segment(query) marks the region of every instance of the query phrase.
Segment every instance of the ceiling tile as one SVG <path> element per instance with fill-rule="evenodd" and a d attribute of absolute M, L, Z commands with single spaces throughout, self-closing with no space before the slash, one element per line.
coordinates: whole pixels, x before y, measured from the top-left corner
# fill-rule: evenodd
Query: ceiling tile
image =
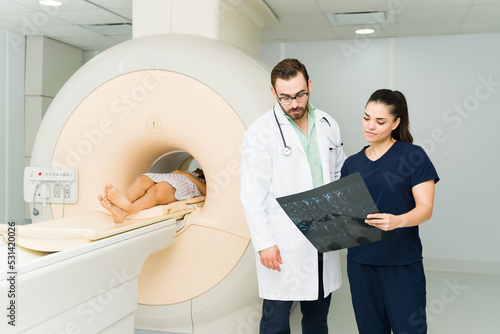
<path fill-rule="evenodd" d="M 101 8 L 117 14 L 126 18 L 132 21 L 132 0 L 92 0 L 92 4 L 93 3 Z"/>
<path fill-rule="evenodd" d="M 281 41 L 281 37 L 278 36 L 273 29 L 263 29 L 261 33 L 261 40 L 262 42 Z"/>
<path fill-rule="evenodd" d="M 468 6 L 473 4 L 475 0 L 438 0 L 440 1 L 432 0 L 417 0 L 419 1 L 411 0 L 396 0 L 397 5 L 396 5 L 399 10 L 412 9 L 424 9 L 437 8 L 442 7 L 440 8 L 459 6 Z"/>
<path fill-rule="evenodd" d="M 110 8 L 111 11 L 127 19 L 131 22 L 132 20 L 133 15 L 132 14 L 132 9 L 130 8 Z"/>
<path fill-rule="evenodd" d="M 470 8 L 466 6 L 457 6 L 459 7 L 444 8 L 422 9 L 409 9 L 401 11 L 396 17 L 397 22 L 412 23 L 443 22 L 448 21 L 457 21 L 465 19 Z"/>
<path fill-rule="evenodd" d="M 24 12 L 22 13 L 0 13 L 0 20 L 15 24 L 30 31 L 31 30 L 35 30 L 41 27 L 52 25 L 63 25 L 69 23 L 65 21 L 51 15 L 45 13 L 29 12 Z"/>
<path fill-rule="evenodd" d="M 500 32 L 500 20 L 467 20 L 462 24 L 457 33 L 462 34 L 472 34 L 489 33 Z"/>
<path fill-rule="evenodd" d="M 373 38 L 387 38 L 398 37 L 397 26 L 393 25 L 391 25 L 378 30 L 373 34 Z"/>
<path fill-rule="evenodd" d="M 132 6 L 132 0 L 92 0 L 92 2 L 102 7 L 107 8 L 131 8 Z"/>
<path fill-rule="evenodd" d="M 102 35 L 79 26 L 71 25 L 66 25 L 64 26 L 49 26 L 41 28 L 40 27 L 40 31 L 45 35 L 52 37 L 101 37 Z"/>
<path fill-rule="evenodd" d="M 475 0 L 474 3 L 474 5 L 481 5 L 500 4 L 500 0 Z"/>
<path fill-rule="evenodd" d="M 94 10 L 68 11 L 58 13 L 58 17 L 64 20 L 78 25 L 89 24 L 117 23 L 124 23 L 128 22 L 128 20 L 117 15 L 102 9 L 96 9 Z"/>
<path fill-rule="evenodd" d="M 27 12 L 32 10 L 33 9 L 28 6 L 25 4 L 30 2 L 18 3 L 13 1 L 7 0 L 3 0 L 1 1 L 0 2 L 0 13 L 14 13 Z"/>
<path fill-rule="evenodd" d="M 131 37 L 133 36 L 128 36 L 123 35 L 119 36 L 108 36 L 114 40 L 121 42 L 127 41 L 133 38 Z"/>
<path fill-rule="evenodd" d="M 302 27 L 307 28 L 326 28 L 330 27 L 330 23 L 324 14 L 305 14 L 301 15 L 286 15 L 280 16 L 277 26 L 272 27 L 278 29 L 290 29 Z"/>
<path fill-rule="evenodd" d="M 496 4 L 498 5 L 478 5 L 471 8 L 467 16 L 467 20 L 500 20 L 500 4 Z"/>
<path fill-rule="evenodd" d="M 85 37 L 63 38 L 59 38 L 57 39 L 68 44 L 76 46 L 80 48 L 85 51 L 100 50 L 104 50 L 119 43 L 119 41 L 103 36 L 99 37 Z"/>
<path fill-rule="evenodd" d="M 285 1 L 281 0 L 263 0 L 268 6 L 276 15 L 279 19 L 279 15 L 301 14 L 318 14 L 323 12 L 315 0 L 289 0 Z"/>
<path fill-rule="evenodd" d="M 448 35 L 452 35 L 456 34 L 462 22 L 463 21 L 454 21 L 452 22 L 443 23 L 441 22 L 430 22 L 424 25 L 418 23 L 410 24 L 412 23 L 404 24 L 397 24 L 397 36 L 423 36 Z"/>
<path fill-rule="evenodd" d="M 320 40 L 333 39 L 335 38 L 335 34 L 332 27 L 327 28 L 323 28 L 301 29 L 273 29 L 273 31 L 281 40 L 292 41 L 304 41 L 311 40 L 310 36 L 314 36 L 315 40 Z"/>

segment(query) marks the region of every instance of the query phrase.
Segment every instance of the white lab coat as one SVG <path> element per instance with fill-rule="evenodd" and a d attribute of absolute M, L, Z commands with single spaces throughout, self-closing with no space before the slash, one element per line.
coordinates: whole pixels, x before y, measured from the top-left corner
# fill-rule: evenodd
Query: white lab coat
<path fill-rule="evenodd" d="M 272 109 L 258 119 L 247 129 L 242 142 L 241 179 L 241 199 L 256 255 L 257 272 L 260 298 L 274 300 L 316 300 L 318 292 L 318 272 L 317 251 L 287 216 L 277 202 L 276 198 L 312 189 L 313 185 L 310 167 L 304 150 L 299 138 L 277 102 L 275 106 L 276 115 L 281 126 L 286 143 L 293 150 L 289 156 L 283 155 L 284 144 Z M 325 184 L 340 178 L 340 170 L 345 159 L 338 125 L 334 119 L 323 111 L 315 109 L 315 124 L 323 174 L 323 180 Z M 331 292 L 339 288 L 342 284 L 338 251 L 324 253 L 324 268 L 323 277 L 325 297 Z M 268 269 L 260 263 L 259 251 L 275 245 L 278 245 L 282 259 L 281 272 Z"/>

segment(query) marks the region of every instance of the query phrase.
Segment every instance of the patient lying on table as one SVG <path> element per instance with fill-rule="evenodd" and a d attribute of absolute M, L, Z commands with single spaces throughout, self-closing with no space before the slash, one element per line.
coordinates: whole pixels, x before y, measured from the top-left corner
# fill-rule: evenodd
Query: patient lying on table
<path fill-rule="evenodd" d="M 167 204 L 175 201 L 188 199 L 206 194 L 206 187 L 205 178 L 202 170 L 199 168 L 192 172 L 186 172 L 177 170 L 170 173 L 148 173 L 140 175 L 126 191 L 122 192 L 111 184 L 104 185 L 104 194 L 99 194 L 98 199 L 101 205 L 110 212 L 115 223 L 122 223 L 127 216 L 155 206 Z"/>

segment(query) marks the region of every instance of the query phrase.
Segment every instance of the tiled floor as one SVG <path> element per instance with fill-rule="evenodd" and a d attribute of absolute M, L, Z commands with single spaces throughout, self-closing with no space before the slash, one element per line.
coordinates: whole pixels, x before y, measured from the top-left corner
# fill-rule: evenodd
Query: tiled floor
<path fill-rule="evenodd" d="M 428 334 L 500 334 L 500 275 L 483 275 L 431 270 L 426 270 L 427 288 L 427 304 Z M 350 299 L 349 287 L 344 262 L 342 270 L 344 278 L 342 287 L 334 293 L 330 310 L 329 323 L 330 333 L 347 334 L 357 334 L 353 311 Z M 293 312 L 291 319 L 293 334 L 300 334 L 300 311 L 297 306 Z"/>

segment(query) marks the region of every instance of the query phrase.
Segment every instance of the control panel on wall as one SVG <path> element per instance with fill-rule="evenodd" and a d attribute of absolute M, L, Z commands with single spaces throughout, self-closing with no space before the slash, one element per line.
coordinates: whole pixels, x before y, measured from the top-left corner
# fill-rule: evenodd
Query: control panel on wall
<path fill-rule="evenodd" d="M 77 202 L 78 188 L 78 176 L 77 169 L 73 168 L 45 167 L 26 167 L 24 173 L 24 198 L 25 202 L 38 203 L 50 203 L 73 204 Z"/>

